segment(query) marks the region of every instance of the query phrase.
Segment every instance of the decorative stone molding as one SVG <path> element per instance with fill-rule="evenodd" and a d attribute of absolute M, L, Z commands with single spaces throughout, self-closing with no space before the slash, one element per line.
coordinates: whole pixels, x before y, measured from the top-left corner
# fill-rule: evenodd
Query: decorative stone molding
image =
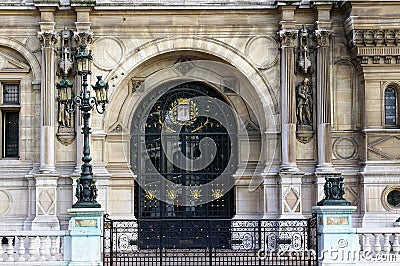
<path fill-rule="evenodd" d="M 297 30 L 281 30 L 280 29 L 279 34 L 281 45 L 281 47 L 291 47 L 293 48 L 295 46 L 297 42 L 298 32 Z"/>
<path fill-rule="evenodd" d="M 45 31 L 40 31 L 42 32 L 38 32 L 38 37 L 41 43 L 42 43 L 42 47 L 47 48 L 54 46 L 54 45 L 57 41 L 57 36 L 56 32 L 50 31 L 49 32 Z"/>
<path fill-rule="evenodd" d="M 361 30 L 350 30 L 347 35 L 349 47 L 352 48 L 351 52 L 352 58 L 358 58 L 359 63 L 364 64 L 400 64 L 400 29 L 365 29 Z"/>
<path fill-rule="evenodd" d="M 368 29 L 366 30 L 354 30 L 350 32 L 349 38 L 349 42 L 351 46 L 398 46 L 400 42 L 400 29 Z"/>
<path fill-rule="evenodd" d="M 332 33 L 330 30 L 315 30 L 315 34 L 317 43 L 317 46 L 322 47 L 329 47 L 330 45 L 330 40 Z"/>
<path fill-rule="evenodd" d="M 142 86 L 144 82 L 144 78 L 131 78 L 131 84 L 129 92 L 130 93 L 132 94 L 138 91 L 141 92 L 143 92 L 144 91 Z"/>
<path fill-rule="evenodd" d="M 59 142 L 65 146 L 67 146 L 74 142 L 74 141 L 76 137 L 76 133 L 74 132 L 58 132 L 56 135 L 57 138 Z M 60 127 L 59 129 L 61 129 Z"/>

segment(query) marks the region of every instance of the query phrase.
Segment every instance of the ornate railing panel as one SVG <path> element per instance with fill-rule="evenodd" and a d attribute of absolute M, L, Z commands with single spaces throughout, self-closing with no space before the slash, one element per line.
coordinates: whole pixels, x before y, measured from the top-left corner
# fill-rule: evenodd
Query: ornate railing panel
<path fill-rule="evenodd" d="M 316 236 L 316 227 L 315 218 L 307 219 L 274 220 L 260 219 L 249 220 L 213 219 L 153 219 L 131 220 L 112 220 L 106 215 L 104 219 L 104 248 L 103 253 L 104 265 L 172 265 L 217 265 L 221 266 L 248 265 L 317 265 Z"/>

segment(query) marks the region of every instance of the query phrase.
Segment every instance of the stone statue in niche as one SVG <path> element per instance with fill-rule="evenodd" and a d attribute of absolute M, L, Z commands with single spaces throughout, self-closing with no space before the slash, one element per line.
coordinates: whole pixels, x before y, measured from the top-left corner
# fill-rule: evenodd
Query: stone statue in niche
<path fill-rule="evenodd" d="M 298 55 L 297 64 L 299 69 L 305 74 L 310 73 L 311 69 L 312 62 L 310 58 L 310 54 L 309 35 L 308 30 L 303 26 L 301 30 L 299 30 L 299 40 Z"/>
<path fill-rule="evenodd" d="M 312 125 L 312 92 L 309 80 L 308 78 L 305 78 L 303 82 L 299 83 L 296 89 L 296 108 L 297 124 L 300 125 Z"/>

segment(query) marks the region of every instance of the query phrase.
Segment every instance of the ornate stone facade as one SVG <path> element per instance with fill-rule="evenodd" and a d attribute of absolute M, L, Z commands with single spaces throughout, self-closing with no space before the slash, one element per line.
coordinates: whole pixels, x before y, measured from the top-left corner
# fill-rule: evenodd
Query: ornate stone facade
<path fill-rule="evenodd" d="M 69 217 L 67 211 L 75 201 L 73 192 L 80 169 L 82 144 L 79 114 L 68 116 L 68 123 L 60 118 L 57 85 L 65 75 L 77 96 L 80 84 L 71 65 L 79 43 L 86 43 L 93 52 L 91 84 L 96 82 L 96 75 L 102 75 L 109 85 L 110 104 L 104 116 L 93 113 L 91 143 L 92 162 L 98 189 L 98 200 L 112 218 L 133 218 L 135 211 L 135 177 L 141 173 L 130 165 L 140 155 L 133 152 L 142 142 L 131 133 L 145 126 L 138 118 L 141 106 L 159 97 L 157 89 L 170 83 L 191 80 L 202 82 L 217 92 L 232 108 L 238 120 L 236 157 L 238 167 L 235 175 L 235 218 L 262 217 L 266 218 L 309 217 L 313 206 L 322 199 L 325 177 L 343 174 L 346 193 L 343 197 L 358 207 L 352 219 L 358 225 L 390 226 L 398 217 L 399 207 L 395 197 L 400 183 L 400 156 L 398 150 L 400 143 L 400 31 L 396 12 L 400 7 L 397 2 L 351 1 L 314 2 L 310 1 L 212 1 L 157 1 L 156 5 L 144 0 L 120 1 L 102 0 L 90 1 L 8 0 L 0 4 L 0 20 L 4 26 L 0 34 L 0 72 L 1 102 L 0 107 L 2 127 L 2 145 L 0 205 L 0 229 L 67 228 Z M 8 101 L 8 85 L 18 86 L 18 101 Z M 299 89 L 302 85 L 309 90 L 302 99 Z M 178 118 L 186 121 L 183 103 Z M 9 113 L 18 113 L 17 120 L 10 120 Z M 17 152 L 18 156 L 7 156 L 8 149 Z M 11 121 L 18 126 L 10 129 Z M 199 190 L 199 198 L 205 191 Z"/>

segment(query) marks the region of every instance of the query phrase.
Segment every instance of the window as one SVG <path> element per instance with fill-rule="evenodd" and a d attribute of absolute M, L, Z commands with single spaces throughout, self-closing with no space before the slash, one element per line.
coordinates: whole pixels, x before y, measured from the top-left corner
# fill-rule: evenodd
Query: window
<path fill-rule="evenodd" d="M 19 84 L 11 83 L 2 83 L 2 103 L 0 107 L 2 124 L 2 158 L 17 158 L 19 155 L 19 111 L 20 107 L 19 103 L 20 99 L 20 88 Z"/>
<path fill-rule="evenodd" d="M 389 87 L 385 89 L 384 99 L 385 113 L 385 125 L 388 126 L 396 126 L 397 124 L 397 94 L 395 89 L 391 87 Z"/>

